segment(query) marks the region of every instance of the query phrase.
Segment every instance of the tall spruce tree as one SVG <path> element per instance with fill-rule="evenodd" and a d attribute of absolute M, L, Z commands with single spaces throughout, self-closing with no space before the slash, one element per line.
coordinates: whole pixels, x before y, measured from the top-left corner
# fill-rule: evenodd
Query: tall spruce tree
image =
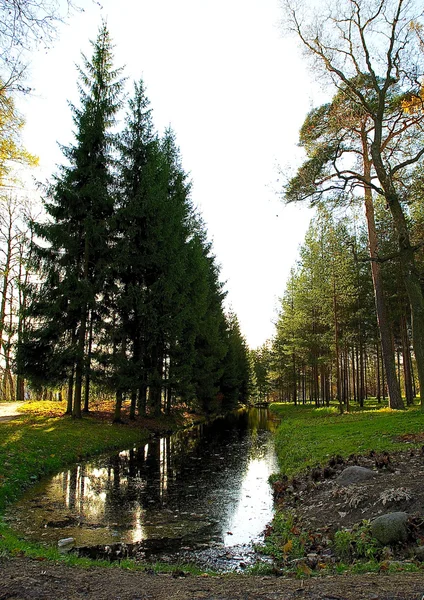
<path fill-rule="evenodd" d="M 39 267 L 41 283 L 33 293 L 29 313 L 33 318 L 33 325 L 21 347 L 20 360 L 30 377 L 35 374 L 34 359 L 39 349 L 38 362 L 44 362 L 43 371 L 48 379 L 56 372 L 56 379 L 68 376 L 68 410 L 73 396 L 72 416 L 81 418 L 83 376 L 90 371 L 90 355 L 87 351 L 87 334 L 88 326 L 103 291 L 110 254 L 110 226 L 114 208 L 111 151 L 114 144 L 110 130 L 121 103 L 120 98 L 123 82 L 120 78 L 121 69 L 113 69 L 112 44 L 106 25 L 102 24 L 96 41 L 92 42 L 93 54 L 90 61 L 83 55 L 83 67 L 79 68 L 80 107 L 71 106 L 76 129 L 74 145 L 62 149 L 68 164 L 61 167 L 48 192 L 45 208 L 50 219 L 47 223 L 33 223 L 35 234 L 44 242 L 34 246 L 33 255 Z"/>
<path fill-rule="evenodd" d="M 137 404 L 140 414 L 146 414 L 147 380 L 146 367 L 146 346 L 148 334 L 146 317 L 147 275 L 151 251 L 156 246 L 151 234 L 151 223 L 157 216 L 155 207 L 166 186 L 161 179 L 161 157 L 158 139 L 153 126 L 150 109 L 143 82 L 134 85 L 134 95 L 129 101 L 125 128 L 119 139 L 119 188 L 117 207 L 115 218 L 116 241 L 114 245 L 113 280 L 116 301 L 113 337 L 115 348 L 119 347 L 120 351 L 108 352 L 113 365 L 113 383 L 116 390 L 116 401 L 115 422 L 120 420 L 121 397 L 124 392 L 129 392 L 131 399 L 131 417 L 134 418 Z"/>

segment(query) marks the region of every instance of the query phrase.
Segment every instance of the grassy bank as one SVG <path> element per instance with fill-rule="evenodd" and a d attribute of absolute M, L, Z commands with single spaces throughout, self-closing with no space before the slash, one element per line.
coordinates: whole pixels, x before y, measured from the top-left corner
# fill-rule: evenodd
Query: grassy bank
<path fill-rule="evenodd" d="M 148 431 L 140 426 L 112 425 L 103 413 L 95 413 L 80 420 L 57 416 L 63 414 L 63 405 L 54 402 L 28 404 L 21 409 L 25 412 L 16 420 L 0 424 L 0 514 L 9 502 L 14 501 L 33 483 L 43 476 L 57 471 L 67 465 L 110 449 L 130 447 L 135 444 L 144 444 L 148 438 Z"/>
<path fill-rule="evenodd" d="M 146 443 L 150 432 L 139 423 L 124 425 L 112 425 L 108 407 L 99 407 L 81 420 L 74 420 L 69 417 L 62 417 L 65 404 L 48 402 L 28 403 L 22 407 L 22 416 L 13 421 L 0 423 L 0 555 L 24 555 L 41 559 L 59 559 L 82 565 L 91 562 L 73 557 L 62 557 L 56 549 L 40 547 L 19 538 L 1 521 L 1 516 L 8 503 L 17 500 L 29 486 L 45 475 L 51 474 L 86 457 L 115 449 L 120 449 Z M 157 429 L 160 424 L 153 423 Z"/>
<path fill-rule="evenodd" d="M 376 404 L 370 403 L 363 409 L 340 415 L 335 407 L 317 409 L 310 406 L 296 406 L 284 404 L 275 404 L 270 407 L 282 420 L 276 434 L 276 446 L 281 472 L 289 476 L 299 473 L 310 467 L 327 462 L 330 457 L 337 454 L 346 457 L 352 454 L 365 454 L 372 450 L 378 452 L 403 450 L 407 449 L 406 440 L 413 446 L 420 446 L 424 444 L 424 414 L 417 406 L 405 411 L 394 411 L 387 408 L 381 408 Z"/>
<path fill-rule="evenodd" d="M 363 409 L 340 415 L 336 407 L 320 408 L 282 404 L 273 404 L 271 410 L 282 419 L 276 433 L 276 448 L 281 472 L 275 476 L 274 486 L 278 499 L 277 510 L 272 524 L 268 529 L 262 550 L 266 554 L 273 556 L 281 573 L 302 576 L 321 573 L 326 574 L 347 572 L 415 571 L 424 569 L 423 563 L 418 560 L 408 559 L 408 548 L 403 552 L 401 547 L 384 548 L 372 537 L 369 522 L 364 514 L 361 521 L 352 526 L 333 531 L 317 528 L 315 516 L 306 523 L 299 517 L 295 502 L 290 502 L 290 494 L 304 481 L 302 501 L 297 495 L 298 502 L 313 507 L 320 489 L 323 470 L 313 467 L 326 467 L 331 457 L 338 456 L 356 463 L 355 457 L 370 455 L 371 450 L 377 453 L 410 450 L 414 447 L 422 447 L 424 443 L 424 415 L 417 406 L 404 411 L 393 411 L 371 402 Z M 331 524 L 338 510 L 348 511 L 350 507 L 340 508 L 339 496 L 330 494 L 326 497 L 325 508 L 328 514 L 327 526 Z M 403 554 L 403 560 L 393 560 L 398 550 Z M 317 557 L 316 564 L 311 565 L 308 557 Z M 312 481 L 314 473 L 319 475 Z"/>

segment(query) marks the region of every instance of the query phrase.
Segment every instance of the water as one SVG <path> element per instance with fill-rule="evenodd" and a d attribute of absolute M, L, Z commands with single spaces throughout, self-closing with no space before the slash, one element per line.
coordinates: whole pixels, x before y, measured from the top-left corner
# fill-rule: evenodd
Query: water
<path fill-rule="evenodd" d="M 278 470 L 271 431 L 276 423 L 265 407 L 234 412 L 224 418 L 171 435 L 154 439 L 144 446 L 96 458 L 79 464 L 39 483 L 7 515 L 13 527 L 28 538 L 54 545 L 59 539 L 73 537 L 78 548 L 118 543 L 135 544 L 157 555 L 217 548 L 235 548 L 234 554 L 240 554 L 240 548 L 258 541 L 267 523 L 271 521 L 273 513 L 272 495 L 268 480 L 270 474 Z"/>

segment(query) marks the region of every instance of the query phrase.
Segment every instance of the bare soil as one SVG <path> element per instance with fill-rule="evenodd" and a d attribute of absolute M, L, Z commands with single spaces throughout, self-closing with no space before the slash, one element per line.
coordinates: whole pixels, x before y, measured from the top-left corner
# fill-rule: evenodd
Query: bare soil
<path fill-rule="evenodd" d="M 388 453 L 376 454 L 372 452 L 366 456 L 351 456 L 347 461 L 334 456 L 325 467 L 310 470 L 305 476 L 288 481 L 277 483 L 275 489 L 277 500 L 283 507 L 293 509 L 306 527 L 333 532 L 337 529 L 348 528 L 365 519 L 371 519 L 386 513 L 401 511 L 417 516 L 424 516 L 424 447 L 420 449 L 415 448 L 399 453 L 389 455 Z M 364 481 L 346 486 L 340 485 L 337 478 L 346 467 L 355 465 L 368 468 L 375 472 L 375 477 Z"/>
<path fill-rule="evenodd" d="M 213 577 L 166 575 L 156 575 L 140 572 L 131 572 L 113 568 L 109 569 L 93 568 L 84 570 L 48 562 L 39 562 L 21 558 L 0 562 L 1 581 L 0 586 L 0 600 L 74 600 L 78 599 L 99 600 L 171 600 L 175 599 L 230 600 L 273 600 L 277 599 L 340 600 L 421 600 L 424 592 L 424 574 L 374 575 L 325 577 L 297 580 L 274 577 L 254 577 L 235 575 Z"/>

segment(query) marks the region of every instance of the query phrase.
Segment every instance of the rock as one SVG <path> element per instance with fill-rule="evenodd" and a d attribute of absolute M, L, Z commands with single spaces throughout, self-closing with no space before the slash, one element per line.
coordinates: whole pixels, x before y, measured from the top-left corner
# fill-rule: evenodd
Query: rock
<path fill-rule="evenodd" d="M 423 562 L 424 560 L 424 545 L 420 545 L 422 546 L 417 546 L 417 547 L 413 549 L 413 552 L 415 557 L 418 561 Z"/>
<path fill-rule="evenodd" d="M 307 564 L 310 568 L 315 569 L 318 563 L 318 558 L 319 558 L 317 553 L 309 553 L 308 555 L 307 553 L 306 560 Z"/>
<path fill-rule="evenodd" d="M 71 537 L 67 538 L 65 538 L 58 540 L 58 547 L 60 551 L 60 552 L 65 553 L 69 552 L 72 548 L 75 542 L 75 539 Z"/>
<path fill-rule="evenodd" d="M 337 478 L 336 481 L 339 485 L 345 486 L 367 480 L 375 477 L 376 473 L 370 469 L 364 467 L 356 466 L 350 466 L 345 468 Z"/>
<path fill-rule="evenodd" d="M 408 514 L 404 512 L 395 512 L 379 516 L 372 521 L 371 522 L 370 527 L 372 536 L 376 538 L 381 544 L 394 544 L 406 541 L 408 534 L 407 524 L 408 520 Z"/>

